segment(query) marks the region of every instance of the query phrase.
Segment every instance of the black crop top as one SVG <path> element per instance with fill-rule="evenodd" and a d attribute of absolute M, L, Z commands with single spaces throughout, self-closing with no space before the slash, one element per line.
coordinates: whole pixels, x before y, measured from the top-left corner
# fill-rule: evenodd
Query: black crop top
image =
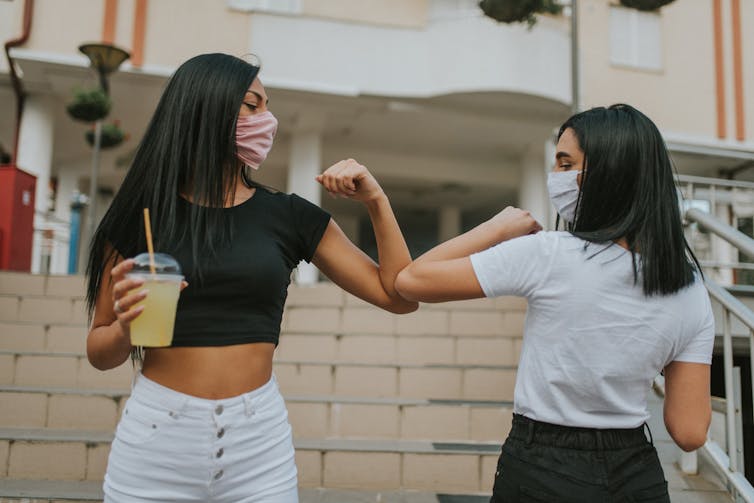
<path fill-rule="evenodd" d="M 292 271 L 302 259 L 310 262 L 330 220 L 330 215 L 319 207 L 296 195 L 274 192 L 258 188 L 252 197 L 240 205 L 223 209 L 232 219 L 232 240 L 229 246 L 219 249 L 215 257 L 202 263 L 202 281 L 192 277 L 193 263 L 190 244 L 165 251 L 178 260 L 190 285 L 181 292 L 178 304 L 172 346 L 219 346 L 257 342 L 278 343 L 282 315 Z M 177 226 L 187 221 L 188 212 L 192 203 L 179 198 Z"/>

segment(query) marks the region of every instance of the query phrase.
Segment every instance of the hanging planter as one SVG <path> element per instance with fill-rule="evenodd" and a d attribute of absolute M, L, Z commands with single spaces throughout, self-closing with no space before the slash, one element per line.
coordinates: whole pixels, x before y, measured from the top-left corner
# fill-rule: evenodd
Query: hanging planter
<path fill-rule="evenodd" d="M 127 136 L 119 126 L 117 121 L 110 124 L 103 124 L 100 142 L 100 148 L 105 149 L 117 146 L 127 139 Z M 93 129 L 85 132 L 85 137 L 88 144 L 93 147 L 95 140 L 95 130 Z"/>
<path fill-rule="evenodd" d="M 93 122 L 105 118 L 109 113 L 111 106 L 111 101 L 108 95 L 100 88 L 86 90 L 80 90 L 76 91 L 72 102 L 67 105 L 67 112 L 73 118 L 85 122 Z"/>
<path fill-rule="evenodd" d="M 536 14 L 546 13 L 553 14 L 559 14 L 562 10 L 562 6 L 555 0 L 480 0 L 479 5 L 485 15 L 499 22 L 511 23 L 520 22 L 526 22 L 531 28 L 536 22 Z"/>
<path fill-rule="evenodd" d="M 655 11 L 668 4 L 673 2 L 675 0 L 620 0 L 621 5 L 625 7 L 632 8 L 642 11 Z"/>

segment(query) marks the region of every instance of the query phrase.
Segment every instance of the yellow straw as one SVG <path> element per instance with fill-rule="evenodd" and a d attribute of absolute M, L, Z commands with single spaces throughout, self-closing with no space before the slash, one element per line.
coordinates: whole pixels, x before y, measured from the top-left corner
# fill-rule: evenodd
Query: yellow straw
<path fill-rule="evenodd" d="M 148 207 L 143 209 L 144 217 L 145 229 L 150 262 L 150 270 L 152 275 L 156 275 L 156 270 L 154 258 L 154 253 L 150 220 L 149 211 Z"/>

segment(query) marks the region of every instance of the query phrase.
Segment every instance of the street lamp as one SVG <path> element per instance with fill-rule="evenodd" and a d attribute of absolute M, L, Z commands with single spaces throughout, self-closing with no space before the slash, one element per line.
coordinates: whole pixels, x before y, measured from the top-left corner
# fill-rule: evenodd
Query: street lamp
<path fill-rule="evenodd" d="M 579 61 L 578 23 L 578 0 L 571 0 L 571 74 L 572 98 L 571 111 L 572 115 L 578 113 L 580 108 L 579 104 L 580 96 Z"/>
<path fill-rule="evenodd" d="M 89 43 L 79 46 L 79 51 L 88 57 L 91 63 L 91 67 L 96 71 L 99 78 L 100 85 L 105 93 L 109 95 L 108 75 L 116 71 L 124 61 L 131 56 L 128 52 L 110 44 L 98 43 Z M 92 163 L 90 181 L 88 217 L 88 239 L 92 239 L 95 229 L 96 219 L 97 183 L 102 131 L 102 119 L 95 121 L 95 128 Z"/>

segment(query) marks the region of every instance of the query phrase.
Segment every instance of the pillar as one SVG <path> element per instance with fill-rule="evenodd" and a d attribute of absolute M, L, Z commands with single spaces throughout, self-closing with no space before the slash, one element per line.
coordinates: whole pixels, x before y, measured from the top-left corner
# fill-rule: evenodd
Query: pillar
<path fill-rule="evenodd" d="M 296 194 L 319 206 L 321 202 L 321 188 L 315 177 L 322 172 L 321 154 L 322 150 L 322 136 L 319 128 L 309 128 L 294 130 L 291 141 L 290 157 L 288 171 L 287 192 Z M 314 265 L 301 262 L 296 269 L 295 281 L 299 284 L 312 284 L 318 282 L 318 271 Z"/>
<path fill-rule="evenodd" d="M 521 181 L 518 198 L 518 207 L 530 211 L 534 217 L 540 222 L 545 229 L 551 229 L 554 225 L 554 212 L 549 201 L 547 189 L 547 173 L 552 167 L 554 160 L 554 146 L 550 141 L 544 143 L 544 149 L 541 143 L 534 143 L 539 148 L 530 148 L 524 155 L 521 161 Z"/>
<path fill-rule="evenodd" d="M 29 95 L 26 100 L 20 127 L 17 166 L 22 169 L 36 176 L 34 235 L 32 251 L 31 273 L 47 272 L 43 251 L 44 239 L 39 229 L 45 225 L 47 219 L 43 216 L 49 211 L 50 195 L 49 187 L 53 153 L 54 117 L 52 105 L 48 97 L 36 95 Z"/>

